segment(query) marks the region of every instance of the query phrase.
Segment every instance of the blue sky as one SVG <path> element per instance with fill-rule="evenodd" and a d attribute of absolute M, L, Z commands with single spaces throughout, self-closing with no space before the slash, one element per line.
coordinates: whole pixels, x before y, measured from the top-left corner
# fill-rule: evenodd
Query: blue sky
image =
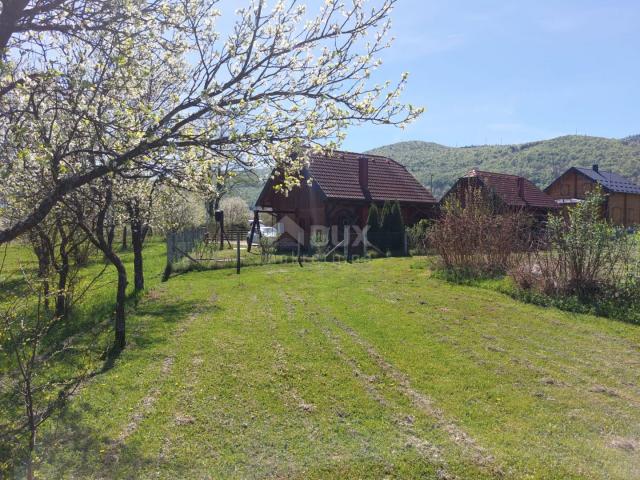
<path fill-rule="evenodd" d="M 414 140 L 432 141 L 452 146 L 479 144 L 518 143 L 576 133 L 608 137 L 620 137 L 640 133 L 640 1 L 580 1 L 400 0 L 393 13 L 393 36 L 397 39 L 391 49 L 385 53 L 379 75 L 395 81 L 404 70 L 411 74 L 403 100 L 427 108 L 422 118 L 404 130 L 390 127 L 364 125 L 351 127 L 343 147 L 348 150 L 361 151 L 399 141 Z"/>

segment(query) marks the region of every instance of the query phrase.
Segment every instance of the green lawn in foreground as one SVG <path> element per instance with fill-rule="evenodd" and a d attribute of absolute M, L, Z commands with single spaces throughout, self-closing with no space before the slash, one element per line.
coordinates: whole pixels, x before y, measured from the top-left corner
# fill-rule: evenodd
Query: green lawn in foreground
<path fill-rule="evenodd" d="M 50 336 L 58 340 L 63 340 L 71 336 L 82 335 L 98 326 L 104 325 L 110 342 L 113 332 L 108 326 L 115 304 L 115 297 L 117 285 L 117 276 L 115 268 L 105 262 L 100 254 L 95 254 L 87 266 L 80 271 L 75 289 L 75 297 L 76 303 L 69 319 L 62 323 Z M 32 250 L 26 245 L 14 243 L 7 250 L 3 272 L 0 272 L 0 309 L 10 301 L 13 295 L 22 295 L 25 289 L 23 272 L 34 275 L 37 271 L 37 260 Z M 166 262 L 166 251 L 163 239 L 151 237 L 145 245 L 144 267 L 146 288 L 151 288 L 160 282 Z M 117 252 L 127 268 L 129 281 L 127 293 L 129 297 L 133 297 L 133 253 L 130 249 Z M 7 365 L 2 362 L 4 358 L 0 351 L 0 375 Z M 4 246 L 0 246 L 0 263 L 4 255 Z M 95 342 L 93 334 L 90 341 Z"/>
<path fill-rule="evenodd" d="M 91 380 L 58 419 L 50 421 L 40 438 L 40 478 L 499 478 L 640 478 L 640 328 L 624 323 L 521 304 L 495 291 L 450 284 L 431 278 L 423 259 L 379 259 L 367 263 L 287 265 L 246 268 L 239 277 L 234 271 L 194 272 L 174 277 L 148 293 L 129 320 L 129 345 L 111 370 Z"/>
<path fill-rule="evenodd" d="M 109 368 L 109 360 L 101 356 L 113 343 L 114 334 L 111 318 L 115 303 L 116 273 L 112 265 L 106 265 L 102 257 L 96 254 L 87 267 L 81 270 L 75 296 L 78 301 L 73 308 L 69 318 L 57 324 L 48 334 L 40 352 L 44 356 L 59 349 L 64 341 L 78 348 L 49 362 L 45 374 L 61 373 L 63 379 L 76 375 L 82 370 L 77 367 L 78 363 L 91 370 Z M 14 305 L 14 297 L 22 298 L 26 291 L 23 273 L 36 274 L 37 261 L 31 249 L 26 245 L 13 243 L 5 250 L 5 246 L 0 247 L 0 264 L 5 258 L 3 270 L 0 274 L 0 312 Z M 15 358 L 11 352 L 0 345 L 0 427 L 13 424 L 18 419 L 23 420 L 24 407 L 20 399 L 12 396 L 13 391 L 6 373 L 17 369 Z M 166 259 L 164 242 L 157 238 L 151 238 L 146 244 L 144 265 L 147 287 L 159 284 Z M 18 441 L 4 443 L 0 440 L 0 478 L 5 478 L 7 466 L 12 464 L 12 457 L 16 456 L 15 446 L 25 444 Z M 133 253 L 129 250 L 119 252 L 130 274 L 129 295 L 129 308 L 133 308 L 136 300 L 133 294 Z M 85 357 L 82 347 L 88 347 L 92 354 Z M 47 375 L 39 375 L 41 379 Z M 31 296 L 30 301 L 36 301 Z"/>

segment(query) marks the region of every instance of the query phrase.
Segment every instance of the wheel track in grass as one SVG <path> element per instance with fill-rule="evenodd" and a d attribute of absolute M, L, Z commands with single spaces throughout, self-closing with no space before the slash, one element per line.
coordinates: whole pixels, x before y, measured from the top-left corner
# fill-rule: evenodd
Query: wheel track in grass
<path fill-rule="evenodd" d="M 561 345 L 550 345 L 537 338 L 524 337 L 520 334 L 512 334 L 508 332 L 501 332 L 501 336 L 508 335 L 510 339 L 526 346 L 519 350 L 512 347 L 498 352 L 511 355 L 512 360 L 539 374 L 539 382 L 543 385 L 554 385 L 560 388 L 572 388 L 577 395 L 587 396 L 593 404 L 604 405 L 613 409 L 617 414 L 625 414 L 624 406 L 640 406 L 638 395 L 638 385 L 634 382 L 626 383 L 618 378 L 607 364 L 613 364 L 623 354 L 618 354 L 615 361 L 605 356 L 603 347 L 595 358 L 564 352 Z M 631 340 L 617 338 L 615 334 L 598 334 L 608 344 L 620 344 L 624 346 L 628 357 L 638 358 L 638 343 Z M 600 369 L 600 375 L 604 375 L 608 381 L 596 381 L 593 375 L 585 374 L 584 370 Z M 572 332 L 573 336 L 580 342 L 584 342 L 587 337 L 586 332 Z M 469 328 L 481 337 L 481 331 L 474 323 L 469 323 Z M 520 351 L 537 352 L 540 354 L 526 356 L 520 355 Z M 475 352 L 468 350 L 469 357 L 476 360 L 480 358 Z M 411 294 L 406 294 L 404 298 L 409 298 Z M 556 381 L 559 378 L 567 381 Z M 637 361 L 630 364 L 635 365 Z"/>
<path fill-rule="evenodd" d="M 327 319 L 346 334 L 360 347 L 379 369 L 393 379 L 398 386 L 397 391 L 410 400 L 414 408 L 436 421 L 436 427 L 443 431 L 454 444 L 461 448 L 472 462 L 491 476 L 501 478 L 505 476 L 504 470 L 487 450 L 479 445 L 469 434 L 452 421 L 446 418 L 444 412 L 435 406 L 434 401 L 429 397 L 413 388 L 407 376 L 391 364 L 368 342 L 364 339 L 353 329 L 331 315 L 324 309 L 320 314 Z M 347 355 L 342 349 L 337 339 L 326 326 L 321 324 L 320 320 L 311 314 L 312 321 L 316 326 L 332 343 L 336 352 L 341 359 L 351 366 L 355 376 L 361 380 L 366 378 L 357 365 L 356 361 Z M 375 386 L 369 382 L 363 382 L 364 389 L 378 402 L 385 406 L 387 401 Z M 285 299 L 291 309 L 294 302 L 290 296 L 285 294 Z M 442 453 L 438 451 L 438 455 L 433 457 L 432 461 L 438 459 L 444 466 Z M 443 475 L 452 475 L 448 473 L 443 470 Z M 430 453 L 435 452 L 430 447 Z M 445 476 L 441 478 L 456 478 Z M 432 445 L 428 442 L 423 440 L 428 445 Z M 305 300 L 301 303 L 306 305 Z M 401 421 L 399 426 L 403 426 Z"/>
<path fill-rule="evenodd" d="M 393 415 L 392 420 L 394 425 L 401 432 L 405 439 L 407 446 L 411 446 L 429 463 L 438 467 L 437 475 L 440 480 L 454 480 L 459 478 L 447 471 L 448 467 L 439 448 L 428 441 L 420 437 L 411 424 L 412 422 L 405 421 L 409 416 Z M 371 378 L 362 371 L 358 365 L 357 361 L 346 353 L 343 349 L 338 338 L 327 328 L 321 326 L 317 321 L 313 321 L 316 325 L 325 336 L 331 344 L 338 357 L 350 367 L 353 373 L 369 396 L 385 408 L 389 408 L 389 403 L 373 382 Z"/>
<path fill-rule="evenodd" d="M 519 349 L 511 347 L 496 351 L 509 355 L 512 361 L 538 374 L 542 383 L 546 383 L 549 378 L 553 380 L 564 379 L 547 383 L 577 389 L 582 394 L 596 393 L 600 390 L 608 392 L 610 397 L 616 397 L 636 407 L 640 407 L 640 390 L 638 386 L 626 384 L 621 380 L 611 380 L 611 371 L 599 370 L 599 374 L 607 378 L 606 382 L 598 381 L 594 383 L 593 375 L 584 374 L 584 370 L 592 370 L 602 366 L 606 362 L 613 362 L 599 357 L 595 359 L 585 360 L 577 354 L 570 356 L 558 347 L 547 345 L 540 341 L 530 338 L 525 342 L 518 336 L 512 336 L 511 339 L 515 339 L 527 346 Z M 538 352 L 536 355 L 528 356 L 521 355 L 522 351 Z M 469 352 L 471 358 L 479 358 L 475 352 Z M 638 355 L 634 350 L 630 355 Z M 578 368 L 578 364 L 584 368 Z M 610 383 L 615 383 L 614 387 Z"/>
<path fill-rule="evenodd" d="M 622 383 L 606 364 L 616 363 L 621 359 L 639 358 L 640 346 L 637 342 L 627 339 L 622 339 L 613 334 L 595 333 L 607 342 L 624 345 L 627 350 L 624 355 L 618 353 L 614 360 L 607 354 L 605 348 L 596 353 L 591 351 L 588 355 L 580 355 L 578 351 L 573 355 L 569 355 L 562 349 L 562 345 L 551 345 L 543 340 L 532 337 L 524 337 L 520 334 L 514 334 L 502 331 L 501 336 L 526 347 L 521 349 L 507 348 L 505 352 L 512 356 L 519 362 L 529 363 L 529 369 L 536 370 L 540 373 L 541 378 L 559 376 L 565 377 L 567 385 L 579 388 L 582 394 L 589 394 L 595 388 L 603 387 L 608 391 L 615 391 L 617 397 L 640 408 L 640 387 Z M 600 368 L 606 366 L 599 371 L 607 378 L 608 382 L 594 382 L 592 376 L 586 375 L 582 371 Z M 589 337 L 585 332 L 572 331 L 571 336 L 578 342 L 582 342 Z M 467 328 L 480 336 L 483 331 L 470 321 Z M 536 355 L 528 357 L 518 356 L 521 351 L 541 352 L 541 356 Z M 412 293 L 394 293 L 394 297 L 401 294 L 408 304 L 415 301 L 406 299 L 411 298 Z M 471 293 L 474 298 L 485 301 L 480 295 Z M 635 368 L 636 363 L 640 360 L 636 360 L 627 368 Z M 512 310 L 517 308 L 513 306 L 505 310 Z M 464 314 L 462 310 L 457 314 Z M 578 366 L 585 367 L 581 370 Z M 448 314 L 452 313 L 447 309 Z"/>
<path fill-rule="evenodd" d="M 435 445 L 421 437 L 412 425 L 412 421 L 408 422 L 409 415 L 396 415 L 391 416 L 393 424 L 404 437 L 405 445 L 414 448 L 428 463 L 437 467 L 438 480 L 458 480 L 457 476 L 447 471 L 448 467 L 440 449 Z M 327 339 L 340 360 L 349 366 L 353 374 L 370 397 L 387 410 L 391 407 L 388 401 L 375 385 L 372 378 L 364 373 L 358 365 L 357 361 L 345 352 L 338 338 L 325 326 L 321 325 L 316 315 L 310 315 L 310 319 L 313 324 Z M 291 319 L 295 316 L 294 301 L 289 294 L 284 294 L 283 299 L 287 308 L 287 313 Z"/>
<path fill-rule="evenodd" d="M 162 392 L 162 385 L 172 373 L 175 360 L 175 355 L 171 354 L 166 356 L 162 361 L 159 373 L 153 384 L 154 385 L 141 400 L 137 404 L 127 423 L 115 439 L 110 442 L 106 449 L 103 459 L 103 463 L 105 467 L 113 467 L 118 464 L 121 452 L 129 437 L 135 433 L 143 421 L 154 412 L 156 404 Z M 193 323 L 203 312 L 203 308 L 197 308 L 177 329 L 173 337 L 176 341 L 186 332 Z"/>
<path fill-rule="evenodd" d="M 413 403 L 414 407 L 428 416 L 435 419 L 437 427 L 444 431 L 452 441 L 466 452 L 475 464 L 494 476 L 501 477 L 505 475 L 504 470 L 497 462 L 493 455 L 480 445 L 464 430 L 454 422 L 447 418 L 443 411 L 437 407 L 430 397 L 412 387 L 411 383 L 407 375 L 402 372 L 389 362 L 375 349 L 373 345 L 360 336 L 356 331 L 335 317 L 329 317 L 331 322 L 346 334 L 365 351 L 367 355 L 378 367 L 395 381 L 399 391 Z"/>

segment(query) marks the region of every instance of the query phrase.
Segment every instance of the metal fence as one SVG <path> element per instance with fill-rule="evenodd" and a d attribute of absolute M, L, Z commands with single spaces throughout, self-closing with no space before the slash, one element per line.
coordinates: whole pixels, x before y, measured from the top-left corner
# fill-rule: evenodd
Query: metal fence
<path fill-rule="evenodd" d="M 211 232 L 205 227 L 197 227 L 167 234 L 167 262 L 171 267 L 169 271 L 178 272 L 191 270 L 233 268 L 240 272 L 241 267 L 280 263 L 297 263 L 302 264 L 312 262 L 356 262 L 388 256 L 403 256 L 409 253 L 408 237 L 405 232 L 387 233 L 378 233 L 366 242 L 354 243 L 354 237 L 343 238 L 324 245 L 308 245 L 303 247 L 293 240 L 296 248 L 292 248 L 289 244 L 264 237 L 254 241 L 251 249 L 248 248 L 247 233 L 248 229 L 233 229 L 227 232 L 220 238 L 219 232 Z"/>
<path fill-rule="evenodd" d="M 205 241 L 208 231 L 205 227 L 199 227 L 173 232 L 169 232 L 166 237 L 167 245 L 167 263 L 172 264 L 187 256 L 195 250 L 197 244 Z"/>
<path fill-rule="evenodd" d="M 241 243 L 245 241 L 248 229 L 235 227 L 225 231 L 221 234 L 219 230 L 207 228 L 207 226 L 190 228 L 175 232 L 169 232 L 166 237 L 167 247 L 167 263 L 170 264 L 176 263 L 184 258 L 188 258 L 194 261 L 205 259 L 207 254 L 212 255 L 217 251 L 228 249 L 235 249 L 238 238 Z"/>

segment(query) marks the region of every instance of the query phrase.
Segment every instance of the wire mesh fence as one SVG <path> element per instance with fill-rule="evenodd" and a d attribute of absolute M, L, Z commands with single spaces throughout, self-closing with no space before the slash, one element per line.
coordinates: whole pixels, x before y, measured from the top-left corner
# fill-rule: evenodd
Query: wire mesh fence
<path fill-rule="evenodd" d="M 167 234 L 167 263 L 169 272 L 180 272 L 192 270 L 206 270 L 228 268 L 235 268 L 239 273 L 241 268 L 268 264 L 297 263 L 301 265 L 312 262 L 359 262 L 382 257 L 407 255 L 409 249 L 407 232 L 378 232 L 370 238 L 364 237 L 355 239 L 347 235 L 322 243 L 312 242 L 309 238 L 298 241 L 281 234 L 277 238 L 255 235 L 250 247 L 248 229 L 233 229 L 223 233 L 212 231 L 204 227 L 197 227 Z"/>

